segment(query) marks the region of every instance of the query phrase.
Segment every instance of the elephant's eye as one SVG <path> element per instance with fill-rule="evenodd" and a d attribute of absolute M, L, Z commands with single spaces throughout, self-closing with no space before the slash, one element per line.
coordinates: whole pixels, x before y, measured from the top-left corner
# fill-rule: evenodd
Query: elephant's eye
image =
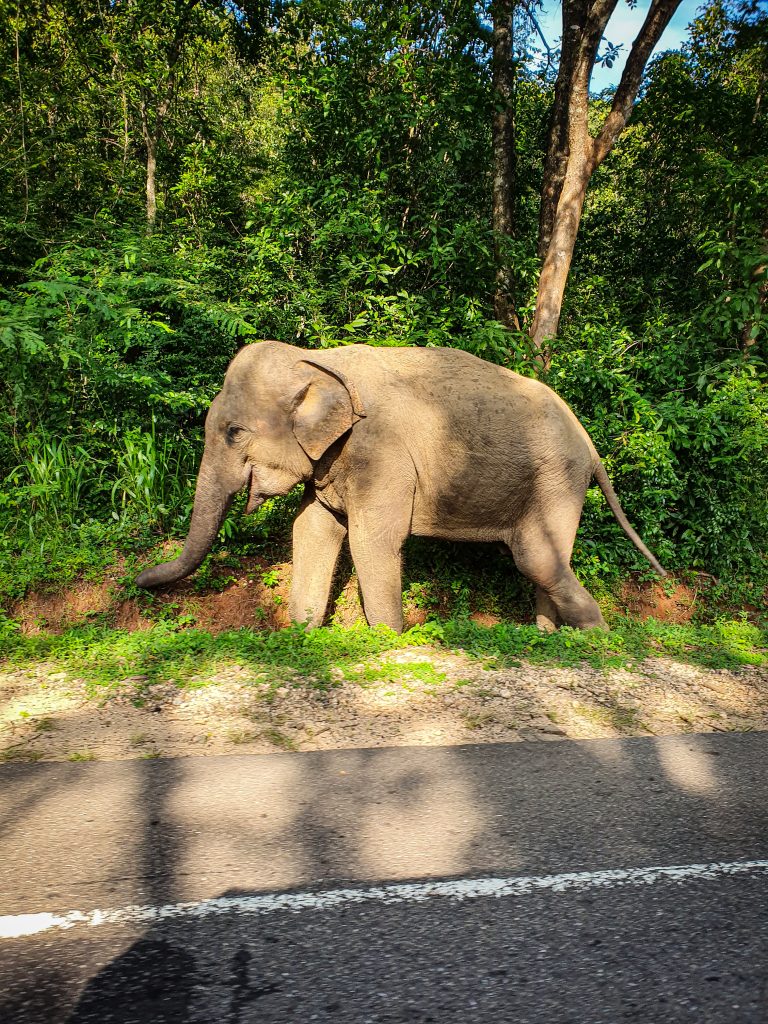
<path fill-rule="evenodd" d="M 227 438 L 228 442 L 232 443 L 236 441 L 244 432 L 244 428 L 234 425 L 230 425 L 227 429 Z"/>

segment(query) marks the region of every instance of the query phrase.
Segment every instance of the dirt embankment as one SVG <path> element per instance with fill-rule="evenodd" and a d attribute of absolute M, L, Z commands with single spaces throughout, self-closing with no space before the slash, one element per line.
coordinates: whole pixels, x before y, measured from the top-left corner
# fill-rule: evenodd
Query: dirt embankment
<path fill-rule="evenodd" d="M 213 633 L 242 628 L 280 629 L 289 623 L 288 607 L 291 573 L 290 562 L 273 564 L 256 557 L 243 557 L 234 568 L 222 563 L 209 578 L 207 587 L 201 588 L 194 577 L 153 595 L 127 596 L 120 583 L 126 570 L 120 562 L 101 581 L 94 583 L 82 581 L 62 589 L 33 592 L 10 608 L 11 616 L 27 634 L 44 631 L 58 632 L 87 621 L 99 620 L 115 627 L 131 630 L 149 628 L 159 618 L 175 618 Z M 617 599 L 617 609 L 641 620 L 651 618 L 674 623 L 688 623 L 697 612 L 701 587 L 679 583 L 629 580 L 623 587 Z M 355 577 L 351 575 L 333 593 L 333 622 L 347 626 L 363 618 Z M 414 604 L 405 604 L 406 627 L 425 622 L 427 612 Z M 479 611 L 471 616 L 479 625 L 492 626 L 501 621 L 497 615 Z M 706 587 L 710 581 L 703 578 L 701 586 Z M 169 545 L 168 558 L 173 553 Z"/>
<path fill-rule="evenodd" d="M 128 676 L 99 699 L 85 682 L 54 664 L 34 664 L 0 672 L 0 760 L 84 760 L 424 744 L 533 741 L 717 731 L 768 729 L 768 669 L 748 667 L 736 672 L 698 668 L 662 658 L 649 659 L 629 670 L 600 671 L 589 666 L 564 668 L 523 665 L 502 670 L 458 652 L 416 647 L 381 655 L 346 670 L 337 669 L 334 687 L 320 691 L 288 669 L 277 682 L 273 673 L 233 661 L 183 685 L 149 685 L 145 678 Z M 93 619 L 129 630 L 147 629 L 159 618 L 170 618 L 214 632 L 244 627 L 273 629 L 286 625 L 290 566 L 243 558 L 237 571 L 222 566 L 214 587 L 199 593 L 190 580 L 155 598 L 126 597 L 119 587 L 120 567 L 104 582 L 78 585 L 54 594 L 32 593 L 12 610 L 24 632 L 55 631 Z M 625 610 L 640 618 L 654 617 L 678 623 L 689 621 L 697 609 L 697 590 L 682 585 L 632 584 L 624 592 Z M 347 626 L 362 614 L 353 579 L 336 594 L 334 621 Z M 407 608 L 409 625 L 424 620 L 423 609 Z M 483 625 L 494 625 L 495 617 L 481 613 L 473 617 Z"/>
<path fill-rule="evenodd" d="M 208 587 L 201 588 L 195 578 L 184 580 L 172 588 L 155 594 L 143 593 L 138 596 L 127 596 L 121 583 L 125 575 L 124 565 L 119 563 L 99 582 L 80 581 L 66 588 L 32 592 L 10 609 L 10 615 L 27 635 L 43 631 L 59 632 L 87 621 L 102 621 L 116 628 L 131 630 L 149 628 L 159 619 L 177 619 L 215 633 L 238 628 L 280 628 L 288 624 L 287 603 L 291 568 L 289 563 L 271 564 L 254 556 L 240 559 L 237 569 L 221 564 L 210 578 Z"/>

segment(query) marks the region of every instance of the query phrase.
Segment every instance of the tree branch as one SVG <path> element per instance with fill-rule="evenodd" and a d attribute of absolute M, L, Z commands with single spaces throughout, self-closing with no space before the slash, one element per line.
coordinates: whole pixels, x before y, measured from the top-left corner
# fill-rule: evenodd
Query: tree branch
<path fill-rule="evenodd" d="M 605 158 L 630 117 L 647 62 L 662 33 L 667 26 L 681 0 L 653 0 L 640 32 L 634 42 L 613 100 L 612 106 L 601 131 L 595 142 L 595 153 L 596 167 Z"/>
<path fill-rule="evenodd" d="M 590 6 L 588 0 L 563 0 L 560 66 L 556 80 L 545 163 L 539 224 L 538 255 L 544 261 L 550 243 L 558 204 L 573 146 L 591 151 L 593 144 L 587 128 L 589 81 L 602 34 L 619 0 L 598 0 Z"/>
<path fill-rule="evenodd" d="M 555 51 L 549 44 L 545 36 L 538 20 L 529 3 L 523 1 L 520 6 L 539 37 L 543 45 L 547 55 L 547 70 L 552 66 Z"/>
<path fill-rule="evenodd" d="M 581 34 L 575 66 L 574 84 L 587 93 L 592 72 L 596 61 L 598 48 L 608 23 L 617 6 L 618 0 L 595 0 L 588 12 Z"/>

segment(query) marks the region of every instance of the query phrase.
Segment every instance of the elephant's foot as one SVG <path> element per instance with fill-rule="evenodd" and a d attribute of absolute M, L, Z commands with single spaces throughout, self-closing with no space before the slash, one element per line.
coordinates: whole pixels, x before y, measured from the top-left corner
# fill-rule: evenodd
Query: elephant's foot
<path fill-rule="evenodd" d="M 585 630 L 597 628 L 607 632 L 608 627 L 598 605 L 588 594 L 589 602 L 579 601 L 580 607 L 572 612 L 562 614 L 563 623 L 579 629 Z"/>
<path fill-rule="evenodd" d="M 558 627 L 552 619 L 544 615 L 536 615 L 536 625 L 539 630 L 544 633 L 549 634 L 556 632 Z"/>
<path fill-rule="evenodd" d="M 296 624 L 305 626 L 307 631 L 320 627 L 323 622 L 325 611 L 319 613 L 314 608 L 305 606 L 303 603 L 297 603 L 291 602 L 289 605 L 289 615 L 292 622 Z"/>
<path fill-rule="evenodd" d="M 561 622 L 556 605 L 545 591 L 541 587 L 537 587 L 536 592 L 536 625 L 541 632 L 548 633 L 552 633 L 556 631 Z"/>
<path fill-rule="evenodd" d="M 570 571 L 548 594 L 542 587 L 537 587 L 537 626 L 545 632 L 550 632 L 562 625 L 567 625 L 584 630 L 597 628 L 607 631 L 608 627 L 597 603 L 588 591 L 578 582 Z"/>
<path fill-rule="evenodd" d="M 398 608 L 374 609 L 370 612 L 364 607 L 367 623 L 372 627 L 383 625 L 389 628 L 394 632 L 399 634 L 403 632 L 404 625 L 403 618 L 402 607 Z"/>

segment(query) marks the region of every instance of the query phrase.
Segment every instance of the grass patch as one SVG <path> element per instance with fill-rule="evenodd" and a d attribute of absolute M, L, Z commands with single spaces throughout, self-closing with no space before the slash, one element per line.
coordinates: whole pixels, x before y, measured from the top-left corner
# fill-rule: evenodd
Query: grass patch
<path fill-rule="evenodd" d="M 579 717 L 600 727 L 611 727 L 620 732 L 629 732 L 633 733 L 640 729 L 648 732 L 652 732 L 641 719 L 639 709 L 618 703 L 610 706 L 599 706 L 587 705 L 576 702 L 573 709 Z"/>
<path fill-rule="evenodd" d="M 127 547 L 126 534 L 115 526 L 89 521 L 66 531 L 56 531 L 33 537 L 9 534 L 0 546 L 0 608 L 24 596 L 30 589 L 58 590 L 80 579 L 86 582 L 98 582 L 115 563 L 121 550 Z"/>
<path fill-rule="evenodd" d="M 384 682 L 404 684 L 411 682 L 418 682 L 426 686 L 436 686 L 445 680 L 445 673 L 438 672 L 430 661 L 419 662 L 370 664 L 352 666 L 343 669 L 343 676 L 348 681 L 356 682 L 363 686 Z"/>
<path fill-rule="evenodd" d="M 711 625 L 676 625 L 649 620 L 641 622 L 618 618 L 609 632 L 597 630 L 585 631 L 564 627 L 551 634 L 542 634 L 535 626 L 503 624 L 485 629 L 470 620 L 449 621 L 440 626 L 440 641 L 447 647 L 461 649 L 482 661 L 484 667 L 501 668 L 516 666 L 522 659 L 535 664 L 556 664 L 570 666 L 585 662 L 597 668 L 628 667 L 647 657 L 662 655 L 713 668 L 737 668 L 746 665 L 768 665 L 768 631 L 743 620 L 719 620 Z"/>
<path fill-rule="evenodd" d="M 230 730 L 227 734 L 227 739 L 234 744 L 241 744 L 253 742 L 258 738 L 258 734 L 252 730 Z"/>
<path fill-rule="evenodd" d="M 9 763 L 19 762 L 22 763 L 29 762 L 34 763 L 41 759 L 43 755 L 42 752 L 32 749 L 21 747 L 13 747 L 0 752 L 0 762 Z"/>
<path fill-rule="evenodd" d="M 264 730 L 263 735 L 271 744 L 281 749 L 288 751 L 296 751 L 298 748 L 296 742 L 290 737 L 274 727 Z"/>
<path fill-rule="evenodd" d="M 427 685 L 439 682 L 442 677 L 429 662 L 364 664 L 368 660 L 405 647 L 430 646 L 463 651 L 483 664 L 503 668 L 521 663 L 572 665 L 586 663 L 602 669 L 630 666 L 649 656 L 662 655 L 708 667 L 732 668 L 768 664 L 768 633 L 745 621 L 722 620 L 712 625 L 671 625 L 650 621 L 640 623 L 620 619 L 609 633 L 564 628 L 552 634 L 541 634 L 534 626 L 503 624 L 487 628 L 466 619 L 427 624 L 398 635 L 387 629 L 358 625 L 348 630 L 334 625 L 311 631 L 296 626 L 274 632 L 243 629 L 217 635 L 163 621 L 148 630 L 129 632 L 90 623 L 56 635 L 23 636 L 8 619 L 0 623 L 0 640 L 6 661 L 14 666 L 45 661 L 85 681 L 91 696 L 127 695 L 141 701 L 149 687 L 160 682 L 191 687 L 205 685 L 205 679 L 227 664 L 245 667 L 256 680 L 284 680 L 283 685 L 308 686 L 323 690 L 338 684 L 338 676 L 362 682 L 416 680 Z"/>
<path fill-rule="evenodd" d="M 463 722 L 466 729 L 474 731 L 482 728 L 487 725 L 492 725 L 497 721 L 495 717 L 492 713 L 483 712 L 479 713 L 467 713 L 463 715 Z"/>

